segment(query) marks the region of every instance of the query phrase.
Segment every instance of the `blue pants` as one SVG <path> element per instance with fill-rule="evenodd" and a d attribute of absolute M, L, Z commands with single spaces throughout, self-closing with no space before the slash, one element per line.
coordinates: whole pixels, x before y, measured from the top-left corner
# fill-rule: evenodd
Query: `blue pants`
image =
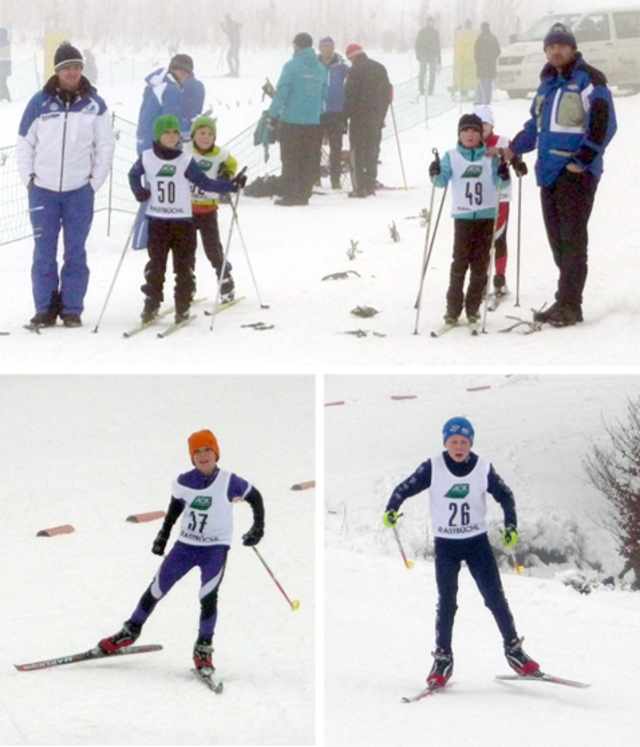
<path fill-rule="evenodd" d="M 493 84 L 492 79 L 486 78 L 480 78 L 478 82 L 477 97 L 477 104 L 491 105 Z"/>
<path fill-rule="evenodd" d="M 469 570 L 477 585 L 486 605 L 493 614 L 505 643 L 510 641 L 517 635 L 514 620 L 504 593 L 497 565 L 486 533 L 466 539 L 456 540 L 435 537 L 435 557 L 436 579 L 439 596 L 436 621 L 436 646 L 450 652 L 452 644 L 452 635 L 454 619 L 457 607 L 458 577 L 462 561 L 466 561 Z"/>
<path fill-rule="evenodd" d="M 217 545 L 206 547 L 194 546 L 178 541 L 165 558 L 151 584 L 141 598 L 129 621 L 141 627 L 153 611 L 158 601 L 164 597 L 176 583 L 194 567 L 201 567 L 201 587 L 199 595 L 201 608 L 199 631 L 199 638 L 210 642 L 213 635 L 217 617 L 217 593 L 224 574 L 229 547 L 225 545 Z"/>
<path fill-rule="evenodd" d="M 35 241 L 32 269 L 32 287 L 36 313 L 45 313 L 49 311 L 54 294 L 60 292 L 62 297 L 62 309 L 64 313 L 82 314 L 89 279 L 89 269 L 87 265 L 85 245 L 92 223 L 94 208 L 94 194 L 92 186 L 88 184 L 78 189 L 65 192 L 56 192 L 32 185 L 28 191 L 30 215 Z M 64 254 L 62 270 L 58 275 L 57 251 L 58 239 L 61 227 L 63 231 Z"/>

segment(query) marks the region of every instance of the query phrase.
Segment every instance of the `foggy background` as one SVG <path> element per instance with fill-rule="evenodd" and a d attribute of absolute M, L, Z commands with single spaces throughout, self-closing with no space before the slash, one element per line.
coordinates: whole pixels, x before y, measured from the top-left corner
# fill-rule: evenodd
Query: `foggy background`
<path fill-rule="evenodd" d="M 476 29 L 486 20 L 504 47 L 512 34 L 519 33 L 548 12 L 587 9 L 608 4 L 605 0 L 516 0 L 365 0 L 30 0 L 0 0 L 0 26 L 9 27 L 13 43 L 33 42 L 41 47 L 46 29 L 65 33 L 75 43 L 100 52 L 108 49 L 155 52 L 163 49 L 187 51 L 191 47 L 226 45 L 226 37 L 220 26 L 226 12 L 242 25 L 241 35 L 243 48 L 253 50 L 288 47 L 295 33 L 302 30 L 309 32 L 315 39 L 328 34 L 335 38 L 339 48 L 354 40 L 368 48 L 402 52 L 412 49 L 416 34 L 428 15 L 434 15 L 444 49 L 452 45 L 453 31 L 468 18 Z"/>

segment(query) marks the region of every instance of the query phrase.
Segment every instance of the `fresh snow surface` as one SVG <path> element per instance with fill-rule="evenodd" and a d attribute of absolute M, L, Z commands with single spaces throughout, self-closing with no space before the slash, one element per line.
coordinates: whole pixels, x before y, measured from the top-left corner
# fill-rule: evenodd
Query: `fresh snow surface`
<path fill-rule="evenodd" d="M 633 747 L 638 741 L 638 682 L 640 594 L 600 586 L 586 596 L 554 579 L 553 570 L 527 569 L 519 576 L 506 566 L 501 575 L 519 634 L 525 636 L 525 649 L 547 672 L 593 685 L 585 691 L 539 682 L 498 683 L 493 676 L 512 672 L 503 657 L 501 637 L 466 567 L 462 568 L 453 643 L 455 664 L 451 688 L 418 703 L 402 704 L 399 699 L 421 691 L 432 663 L 436 594 L 433 558 L 423 556 L 428 537 L 428 493 L 417 495 L 404 502 L 398 532 L 413 569 L 406 569 L 391 531 L 380 521 L 392 490 L 427 458 L 442 450 L 441 427 L 451 415 L 468 416 L 475 428 L 474 450 L 490 460 L 515 494 L 522 546 L 540 521 L 550 521 L 549 542 L 561 545 L 573 521 L 578 521 L 591 557 L 602 562 L 600 577 L 620 572 L 622 563 L 609 536 L 598 525 L 605 506 L 581 469 L 581 458 L 593 443 L 604 444 L 603 422 L 625 421 L 625 400 L 640 395 L 640 378 L 636 376 L 328 376 L 324 394 L 325 406 L 325 709 L 325 745 L 487 747 L 514 742 L 525 747 L 537 747 L 541 744 L 592 747 L 604 744 Z M 489 518 L 498 522 L 489 533 L 498 544 L 503 512 L 488 495 Z"/>
<path fill-rule="evenodd" d="M 455 146 L 458 117 L 472 105 L 461 105 L 423 125 L 398 133 L 408 190 L 379 191 L 375 198 L 351 200 L 343 193 L 332 193 L 324 179 L 323 195 L 314 195 L 309 207 L 275 207 L 268 198 L 239 198 L 240 227 L 257 286 L 257 292 L 236 230 L 229 249 L 238 293 L 247 299 L 221 315 L 212 327 L 200 309 L 196 323 L 163 341 L 151 330 L 128 341 L 121 335 L 137 321 L 142 307 L 141 285 L 147 252 L 128 251 L 97 335 L 93 334 L 132 222 L 131 215 L 113 214 L 111 235 L 106 237 L 106 214 L 97 214 L 88 244 L 91 278 L 81 330 L 49 329 L 37 337 L 21 328 L 33 313 L 30 281 L 31 239 L 0 247 L 0 331 L 12 333 L 1 339 L 3 372 L 191 372 L 201 370 L 328 370 L 348 366 L 358 369 L 385 366 L 407 369 L 460 366 L 538 367 L 576 365 L 637 365 L 640 318 L 637 284 L 640 269 L 633 204 L 639 188 L 627 158 L 634 151 L 640 96 L 615 98 L 619 131 L 606 153 L 605 167 L 590 224 L 590 272 L 584 304 L 585 322 L 577 327 L 522 334 L 522 327 L 507 334 L 498 333 L 512 324 L 509 315 L 531 319 L 531 310 L 552 302 L 557 277 L 545 233 L 533 173 L 534 153 L 526 157 L 531 173 L 522 180 L 522 227 L 519 305 L 516 309 L 516 202 L 512 204 L 507 278 L 512 294 L 486 321 L 487 334 L 471 340 L 463 327 L 435 341 L 428 332 L 441 323 L 448 280 L 453 228 L 447 196 L 424 286 L 418 329 L 416 307 L 426 233 L 416 216 L 429 205 L 431 190 L 427 172 L 434 146 L 442 153 Z M 266 75 L 275 82 L 290 49 L 278 54 L 244 54 L 242 79 L 202 77 L 207 87 L 207 103 L 212 105 L 221 144 L 254 122 L 264 106 L 259 94 Z M 137 120 L 142 82 L 99 86 L 111 109 L 124 118 Z M 493 104 L 498 133 L 514 136 L 528 116 L 529 100 L 510 101 L 499 91 Z M 379 178 L 387 186 L 402 187 L 404 181 L 395 137 L 383 140 Z M 372 50 L 371 55 L 387 65 L 393 83 L 402 83 L 418 73 L 411 54 L 384 55 Z M 25 101 L 0 107 L 2 145 L 11 144 Z M 197 260 L 198 294 L 213 298 L 216 277 L 200 248 Z M 215 58 L 194 54 L 197 72 L 215 69 Z M 220 219 L 223 243 L 228 235 L 231 210 L 223 206 Z M 350 313 L 358 306 L 371 306 L 380 313 L 364 319 Z M 395 222 L 401 241 L 393 242 L 389 226 Z M 354 260 L 346 256 L 352 241 L 358 243 Z M 344 279 L 322 280 L 333 273 L 348 273 Z M 169 271 L 165 291 L 170 298 L 173 279 Z M 443 191 L 436 191 L 434 213 L 440 205 Z M 255 329 L 256 322 L 270 329 Z"/>
<path fill-rule="evenodd" d="M 132 744 L 314 745 L 315 723 L 315 490 L 291 491 L 291 485 L 314 479 L 314 389 L 312 377 L 41 377 L 3 377 L 0 405 L 5 426 L 0 432 L 0 471 L 3 476 L 2 514 L 3 518 L 0 637 L 0 745 Z M 300 608 L 293 612 L 253 551 L 241 545 L 241 535 L 252 525 L 250 506 L 234 504 L 235 536 L 220 592 L 214 661 L 225 692 L 214 695 L 190 673 L 199 612 L 199 574 L 196 570 L 181 580 L 159 604 L 145 626 L 139 643 L 161 643 L 165 650 L 118 659 L 79 663 L 40 671 L 18 672 L 13 665 L 84 651 L 121 627 L 158 569 L 161 559 L 149 552 L 161 522 L 126 523 L 129 514 L 167 509 L 172 479 L 191 468 L 187 446 L 189 433 L 208 427 L 218 435 L 222 466 L 252 481 L 265 497 L 266 535 L 257 548 L 290 598 L 300 600 Z M 49 538 L 36 536 L 38 530 L 70 523 L 76 533 Z M 169 548 L 178 536 L 175 526 Z"/>

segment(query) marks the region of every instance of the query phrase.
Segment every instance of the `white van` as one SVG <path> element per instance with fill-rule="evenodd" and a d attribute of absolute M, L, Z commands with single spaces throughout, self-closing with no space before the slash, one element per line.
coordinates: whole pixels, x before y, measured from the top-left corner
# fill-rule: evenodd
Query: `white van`
<path fill-rule="evenodd" d="M 596 10 L 586 13 L 561 13 L 548 15 L 536 23 L 523 35 L 522 39 L 513 43 L 502 51 L 497 67 L 496 87 L 505 90 L 511 98 L 523 97 L 537 89 L 540 82 L 540 73 L 547 60 L 543 48 L 543 41 L 552 24 L 560 22 L 572 29 L 577 41 L 579 51 L 583 54 L 585 61 L 605 74 L 609 84 L 640 92 L 640 7 Z"/>

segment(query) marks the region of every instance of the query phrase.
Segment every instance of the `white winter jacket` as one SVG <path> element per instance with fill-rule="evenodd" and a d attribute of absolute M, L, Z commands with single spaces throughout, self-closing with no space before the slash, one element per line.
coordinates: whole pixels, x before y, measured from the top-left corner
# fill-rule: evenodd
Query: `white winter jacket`
<path fill-rule="evenodd" d="M 111 166 L 115 147 L 115 140 L 106 103 L 83 76 L 78 92 L 71 101 L 65 101 L 57 87 L 57 77 L 53 76 L 41 91 L 33 96 L 26 108 L 20 123 L 16 153 L 20 177 L 26 187 L 32 179 L 37 186 L 53 191 L 64 192 L 78 189 L 90 183 L 95 193 L 105 181 Z"/>

